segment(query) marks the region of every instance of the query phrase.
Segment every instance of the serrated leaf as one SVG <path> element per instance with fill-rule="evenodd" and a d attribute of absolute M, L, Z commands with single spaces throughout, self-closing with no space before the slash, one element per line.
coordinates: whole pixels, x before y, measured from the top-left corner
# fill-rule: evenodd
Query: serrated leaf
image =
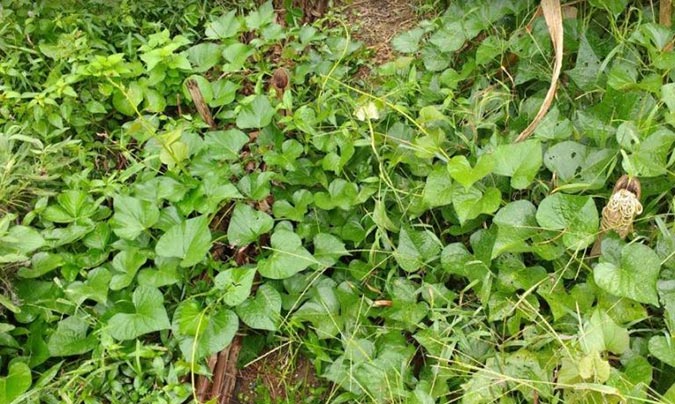
<path fill-rule="evenodd" d="M 199 216 L 182 222 L 171 227 L 165 234 L 161 236 L 156 245 L 155 251 L 158 256 L 165 257 L 173 257 L 181 259 L 180 267 L 190 267 L 204 260 L 205 256 L 208 252 L 211 246 L 211 233 L 208 227 L 208 216 Z"/>
<path fill-rule="evenodd" d="M 278 291 L 268 284 L 263 284 L 258 289 L 255 297 L 248 300 L 237 306 L 236 313 L 243 322 L 251 328 L 264 330 L 275 331 L 278 329 L 278 325 L 281 319 L 280 315 L 281 309 L 281 296 Z"/>
<path fill-rule="evenodd" d="M 227 13 L 206 24 L 205 34 L 208 39 L 224 39 L 232 37 L 238 33 L 239 33 L 242 27 L 236 15 L 236 10 L 232 10 Z"/>
<path fill-rule="evenodd" d="M 170 328 L 171 325 L 163 304 L 164 299 L 162 293 L 156 288 L 144 286 L 138 286 L 133 293 L 132 301 L 134 308 L 133 313 L 118 313 L 111 317 L 107 325 L 107 330 L 112 337 L 118 340 L 127 340 L 134 339 L 142 335 Z"/>
<path fill-rule="evenodd" d="M 629 298 L 642 303 L 647 303 L 658 306 L 659 304 L 656 286 L 661 266 L 661 261 L 656 253 L 647 246 L 640 244 L 628 244 L 622 248 L 619 266 L 609 262 L 602 262 L 594 268 L 593 273 L 595 281 L 599 287 L 616 296 Z"/>
<path fill-rule="evenodd" d="M 238 203 L 233 211 L 228 228 L 227 235 L 229 243 L 236 246 L 244 246 L 257 241 L 261 235 L 269 232 L 272 228 L 274 224 L 273 218 L 263 212 L 254 209 L 246 204 Z"/>

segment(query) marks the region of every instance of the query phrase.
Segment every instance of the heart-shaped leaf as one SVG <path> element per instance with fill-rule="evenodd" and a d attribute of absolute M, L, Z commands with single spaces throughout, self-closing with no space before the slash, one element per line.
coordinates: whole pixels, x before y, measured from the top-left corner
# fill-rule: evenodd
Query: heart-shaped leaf
<path fill-rule="evenodd" d="M 437 166 L 431 171 L 427 177 L 423 193 L 423 199 L 425 203 L 431 207 L 436 207 L 448 205 L 452 203 L 453 190 L 451 176 L 445 168 L 441 166 Z"/>
<path fill-rule="evenodd" d="M 481 155 L 473 169 L 465 156 L 460 155 L 454 157 L 448 162 L 447 169 L 453 179 L 461 184 L 466 188 L 471 187 L 476 182 L 491 173 L 494 167 L 494 159 L 489 155 Z"/>
<path fill-rule="evenodd" d="M 154 225 L 159 219 L 160 214 L 157 205 L 148 201 L 144 201 L 133 197 L 119 195 L 114 197 L 113 203 L 114 211 L 115 212 L 111 221 L 111 226 L 116 235 L 123 239 L 134 240 L 145 230 Z"/>
<path fill-rule="evenodd" d="M 214 281 L 215 287 L 223 292 L 223 299 L 224 303 L 232 307 L 239 305 L 246 300 L 250 294 L 256 271 L 255 267 L 241 267 L 239 268 L 233 268 L 225 269 L 217 275 Z"/>
<path fill-rule="evenodd" d="M 12 403 L 15 399 L 28 390 L 32 381 L 30 368 L 25 363 L 17 361 L 10 363 L 8 375 L 5 377 L 0 377 L 0 403 Z"/>
<path fill-rule="evenodd" d="M 536 213 L 536 217 L 538 224 L 548 230 L 558 230 L 563 232 L 562 237 L 563 244 L 568 248 L 575 250 L 580 250 L 588 246 L 593 243 L 597 235 L 599 223 L 597 208 L 595 204 L 590 196 L 580 196 L 557 193 L 545 198 L 541 203 Z"/>
<path fill-rule="evenodd" d="M 181 259 L 180 267 L 190 267 L 202 261 L 209 250 L 211 246 L 211 235 L 208 225 L 208 217 L 205 215 L 186 220 L 173 226 L 158 240 L 155 250 L 157 255 L 163 257 L 173 257 Z"/>
<path fill-rule="evenodd" d="M 394 255 L 396 260 L 403 270 L 410 272 L 416 271 L 439 257 L 441 246 L 440 242 L 434 234 L 427 230 L 418 231 L 403 227 L 399 234 L 399 243 Z"/>
<path fill-rule="evenodd" d="M 672 367 L 675 367 L 675 337 L 668 337 L 660 335 L 651 337 L 648 344 L 649 352 L 656 358 Z"/>
<path fill-rule="evenodd" d="M 248 205 L 243 203 L 238 203 L 233 211 L 228 228 L 227 235 L 229 243 L 236 246 L 244 246 L 256 241 L 261 235 L 269 232 L 272 228 L 274 224 L 273 218 L 263 212 L 254 209 Z"/>
<path fill-rule="evenodd" d="M 271 256 L 259 262 L 258 266 L 258 270 L 261 275 L 267 278 L 276 279 L 285 279 L 307 268 L 309 265 L 317 263 L 316 259 L 302 246 L 302 241 L 298 235 L 289 230 L 277 229 L 271 237 L 271 245 L 273 252 Z"/>
<path fill-rule="evenodd" d="M 242 321 L 251 328 L 273 331 L 277 330 L 280 320 L 281 302 L 281 296 L 278 291 L 268 284 L 263 284 L 258 289 L 255 297 L 248 300 L 237 306 L 236 311 Z"/>
<path fill-rule="evenodd" d="M 639 302 L 652 304 L 658 306 L 657 283 L 661 265 L 661 261 L 656 253 L 647 246 L 640 244 L 628 244 L 622 248 L 619 264 L 607 262 L 602 262 L 595 267 L 593 272 L 595 281 L 599 287 L 616 296 L 629 298 Z"/>
<path fill-rule="evenodd" d="M 75 316 L 71 316 L 59 322 L 56 331 L 50 337 L 48 341 L 48 346 L 50 355 L 55 356 L 66 356 L 83 354 L 95 348 L 99 342 L 97 338 L 94 334 L 86 335 L 89 327 L 85 320 Z"/>
<path fill-rule="evenodd" d="M 256 95 L 250 103 L 243 105 L 237 116 L 236 122 L 237 128 L 244 129 L 263 128 L 270 124 L 275 113 L 268 98 L 263 95 Z"/>
<path fill-rule="evenodd" d="M 142 253 L 137 249 L 133 248 L 128 250 L 122 251 L 115 256 L 112 261 L 113 275 L 110 284 L 110 290 L 120 290 L 130 285 L 139 269 L 144 265 L 147 259 L 146 255 Z"/>
<path fill-rule="evenodd" d="M 493 187 L 487 188 L 484 193 L 475 187 L 467 189 L 460 187 L 454 187 L 453 192 L 453 205 L 460 223 L 464 223 L 468 220 L 473 219 L 482 214 L 487 214 L 495 212 L 498 209 L 501 202 L 501 193 L 498 188 Z"/>
<path fill-rule="evenodd" d="M 163 305 L 163 295 L 158 289 L 146 286 L 139 286 L 134 291 L 132 300 L 135 310 L 133 313 L 118 313 L 111 317 L 107 324 L 108 331 L 112 337 L 118 340 L 129 340 L 153 332 L 170 328 L 171 325 L 165 309 Z"/>
<path fill-rule="evenodd" d="M 180 348 L 187 362 L 194 362 L 223 350 L 233 339 L 239 326 L 238 316 L 232 311 L 222 308 L 212 313 L 202 307 L 195 299 L 180 303 L 173 315 L 172 330 L 178 339 Z M 196 352 L 193 351 L 196 345 Z"/>
<path fill-rule="evenodd" d="M 542 164 L 542 147 L 540 142 L 535 140 L 529 140 L 522 142 L 502 145 L 498 146 L 492 156 L 495 162 L 494 173 L 511 177 L 511 187 L 518 189 L 524 189 L 532 182 Z"/>

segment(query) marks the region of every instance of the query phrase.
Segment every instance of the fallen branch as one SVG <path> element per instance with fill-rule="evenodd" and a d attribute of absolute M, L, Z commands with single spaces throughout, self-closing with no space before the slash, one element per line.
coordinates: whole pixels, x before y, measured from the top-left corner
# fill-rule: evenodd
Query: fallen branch
<path fill-rule="evenodd" d="M 188 79 L 186 83 L 187 88 L 198 111 L 203 120 L 207 123 L 212 130 L 216 130 L 216 125 L 214 121 L 210 111 L 204 99 L 202 94 L 196 81 L 192 79 Z"/>

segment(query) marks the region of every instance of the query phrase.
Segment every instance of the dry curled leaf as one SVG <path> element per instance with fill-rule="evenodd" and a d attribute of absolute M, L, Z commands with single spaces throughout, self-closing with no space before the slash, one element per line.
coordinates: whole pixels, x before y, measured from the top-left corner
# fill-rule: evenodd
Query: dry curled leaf
<path fill-rule="evenodd" d="M 563 51 L 563 26 L 561 8 L 559 0 L 542 0 L 541 7 L 549 32 L 552 41 L 555 54 L 555 58 L 550 87 L 537 114 L 530 124 L 519 135 L 516 139 L 516 143 L 522 141 L 529 137 L 534 131 L 546 114 L 552 103 L 555 96 L 558 80 L 561 72 Z"/>

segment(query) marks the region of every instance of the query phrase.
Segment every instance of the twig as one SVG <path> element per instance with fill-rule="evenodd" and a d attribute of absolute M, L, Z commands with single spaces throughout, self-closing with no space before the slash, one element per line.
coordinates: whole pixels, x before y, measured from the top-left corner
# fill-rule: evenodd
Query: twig
<path fill-rule="evenodd" d="M 209 126 L 212 130 L 216 130 L 216 125 L 213 119 L 210 111 L 205 101 L 196 81 L 192 79 L 188 79 L 186 83 L 187 88 L 199 113 L 202 118 Z"/>

